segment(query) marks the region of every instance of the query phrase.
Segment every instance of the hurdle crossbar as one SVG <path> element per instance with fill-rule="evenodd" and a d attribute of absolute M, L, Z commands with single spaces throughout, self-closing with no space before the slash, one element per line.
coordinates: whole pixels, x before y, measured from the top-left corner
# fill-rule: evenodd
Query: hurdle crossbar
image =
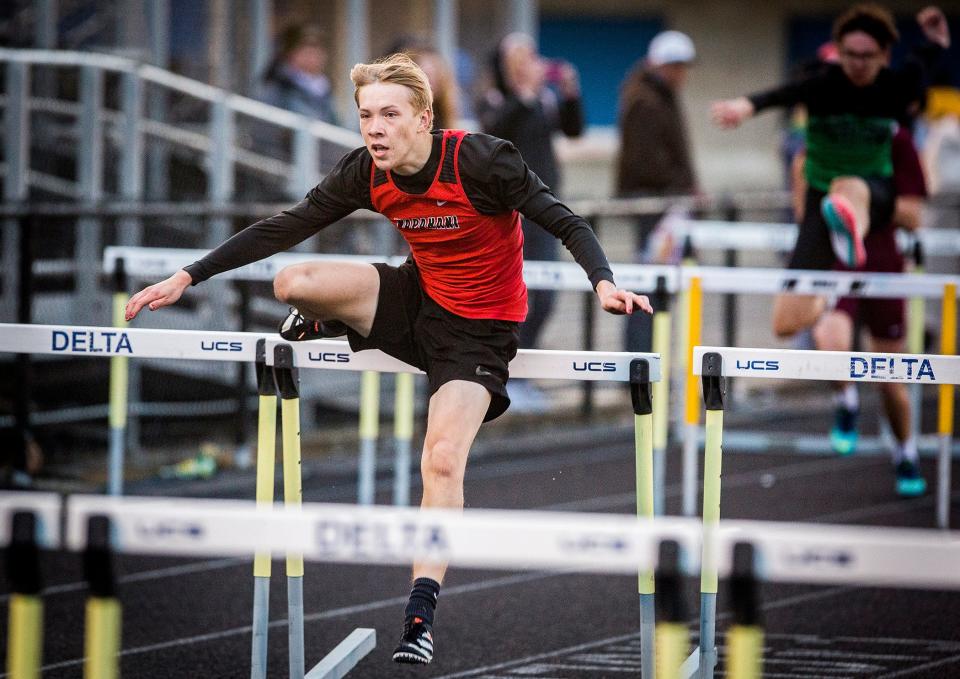
<path fill-rule="evenodd" d="M 814 270 L 788 270 L 773 268 L 644 265 L 632 264 L 611 264 L 619 285 L 634 290 L 655 290 L 658 278 L 663 278 L 667 292 L 674 293 L 688 287 L 692 278 L 701 278 L 705 293 L 770 294 L 784 293 L 838 295 L 871 298 L 906 297 L 941 298 L 946 284 L 960 282 L 960 276 L 949 275 L 818 271 Z M 105 273 L 113 273 L 119 261 L 123 259 L 127 272 L 135 271 L 140 278 L 165 277 L 204 256 L 207 251 L 121 246 L 112 246 L 105 249 L 103 267 Z M 331 255 L 299 253 L 284 253 L 217 275 L 223 279 L 271 281 L 284 266 L 311 261 L 387 262 L 398 266 L 406 257 L 385 258 L 355 255 Z M 570 291 L 590 291 L 591 287 L 578 264 L 568 262 L 524 261 L 524 281 L 530 288 Z"/>
<path fill-rule="evenodd" d="M 294 510 L 278 504 L 266 509 L 251 501 L 198 499 L 125 497 L 74 495 L 65 500 L 66 528 L 62 545 L 71 551 L 85 548 L 87 517 L 105 515 L 111 520 L 113 547 L 117 552 L 179 556 L 248 555 L 265 550 L 279 556 L 295 550 L 311 561 L 365 564 L 407 564 L 415 560 L 437 560 L 465 567 L 637 574 L 637 569 L 656 569 L 660 541 L 675 540 L 683 549 L 682 567 L 687 575 L 698 575 L 702 526 L 697 519 L 664 516 L 648 521 L 631 515 L 471 509 L 465 511 L 310 503 Z M 720 577 L 730 576 L 734 543 L 751 542 L 759 554 L 757 576 L 766 581 L 960 589 L 960 532 L 948 531 L 753 521 L 721 521 L 717 530 L 717 566 Z M 12 508 L 24 505 L 2 499 L 8 493 L 0 493 L 0 523 L 6 523 Z M 45 529 L 55 535 L 59 524 L 55 520 Z"/>
<path fill-rule="evenodd" d="M 960 356 L 805 350 L 790 350 L 699 346 L 694 349 L 694 374 L 701 374 L 703 356 L 708 353 L 718 353 L 722 358 L 722 375 L 726 377 L 743 377 L 866 382 L 901 382 L 913 384 L 960 384 Z"/>
<path fill-rule="evenodd" d="M 243 332 L 173 330 L 20 324 L 0 324 L 0 352 L 80 356 L 107 358 L 118 355 L 138 359 L 164 359 L 255 362 L 257 340 L 266 338 L 268 366 L 273 364 L 273 347 L 286 342 L 277 335 Z M 642 358 L 650 361 L 650 379 L 655 382 L 661 378 L 658 355 L 645 353 L 536 350 L 520 350 L 510 365 L 511 377 L 629 382 L 631 359 Z M 292 343 L 297 368 L 358 371 L 371 370 L 394 373 L 422 373 L 417 369 L 376 350 L 352 351 L 345 340 L 313 340 L 305 342 Z"/>
<path fill-rule="evenodd" d="M 793 250 L 796 242 L 798 230 L 797 225 L 790 223 L 738 222 L 711 220 L 683 220 L 674 235 L 679 238 L 689 237 L 694 248 L 705 250 L 726 250 L 780 252 L 789 252 Z M 896 239 L 901 251 L 906 252 L 913 243 L 918 241 L 935 256 L 954 256 L 960 253 L 960 229 L 923 229 L 912 234 L 897 230 Z"/>

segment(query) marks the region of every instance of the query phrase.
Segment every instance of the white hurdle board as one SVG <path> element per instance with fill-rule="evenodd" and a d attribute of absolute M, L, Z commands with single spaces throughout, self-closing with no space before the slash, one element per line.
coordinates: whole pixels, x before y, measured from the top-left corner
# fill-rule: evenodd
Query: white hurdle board
<path fill-rule="evenodd" d="M 691 278 L 700 278 L 704 293 L 772 295 L 781 293 L 850 296 L 872 298 L 901 298 L 905 297 L 942 298 L 946 283 L 960 284 L 960 276 L 925 274 L 791 270 L 776 268 L 648 265 L 615 263 L 611 266 L 618 285 L 631 290 L 650 291 L 655 289 L 659 278 L 664 279 L 667 292 L 674 293 L 689 287 Z M 118 260 L 123 259 L 128 272 L 135 272 L 138 278 L 163 278 L 204 256 L 207 251 L 114 246 L 105 249 L 103 268 L 106 274 L 114 272 Z M 591 291 L 591 286 L 579 265 L 569 262 L 525 261 L 523 267 L 524 280 L 529 288 L 563 291 Z M 385 258 L 351 255 L 330 255 L 295 253 L 284 253 L 217 275 L 220 279 L 270 281 L 285 266 L 304 262 L 343 261 L 375 263 Z M 398 266 L 406 257 L 386 258 L 386 262 Z"/>
<path fill-rule="evenodd" d="M 703 356 L 708 353 L 720 354 L 722 375 L 728 377 L 744 377 L 865 382 L 900 382 L 914 384 L 960 384 L 960 356 L 951 356 L 863 352 L 849 352 L 806 350 L 785 350 L 697 346 L 694 350 L 693 372 L 696 376 L 702 374 Z"/>
<path fill-rule="evenodd" d="M 66 548 L 83 550 L 88 516 L 105 515 L 112 519 L 114 547 L 121 552 L 192 556 L 245 555 L 266 549 L 281 557 L 287 551 L 302 552 L 305 559 L 340 563 L 403 564 L 417 560 L 449 562 L 462 567 L 627 573 L 656 568 L 660 541 L 677 540 L 682 550 L 681 568 L 689 575 L 698 575 L 702 526 L 696 518 L 661 517 L 651 521 L 628 515 L 470 509 L 464 511 L 309 503 L 296 510 L 277 505 L 259 510 L 253 501 L 87 496 L 68 498 Z M 721 521 L 717 535 L 718 570 L 722 578 L 731 573 L 733 545 L 748 541 L 759 551 L 758 576 L 768 581 L 960 589 L 960 533 L 925 529 L 904 529 L 751 521 Z"/>
<path fill-rule="evenodd" d="M 20 324 L 0 324 L 0 352 L 99 357 L 122 356 L 136 358 L 252 362 L 256 359 L 256 343 L 263 338 L 267 341 L 267 363 L 273 363 L 273 346 L 287 343 L 293 348 L 296 368 L 317 368 L 334 370 L 420 373 L 417 369 L 377 350 L 353 352 L 345 340 L 315 340 L 304 342 L 287 342 L 275 334 L 230 332 Z M 660 380 L 660 355 L 648 353 L 535 350 L 520 350 L 510 366 L 511 377 L 628 382 L 630 363 L 635 359 L 645 359 L 649 362 L 651 382 Z"/>

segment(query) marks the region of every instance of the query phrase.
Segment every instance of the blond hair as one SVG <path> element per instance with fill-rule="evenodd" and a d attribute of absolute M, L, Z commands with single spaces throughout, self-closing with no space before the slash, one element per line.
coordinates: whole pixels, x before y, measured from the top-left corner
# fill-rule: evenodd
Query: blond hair
<path fill-rule="evenodd" d="M 402 53 L 395 53 L 368 64 L 359 63 L 354 65 L 350 73 L 350 77 L 355 86 L 354 98 L 359 107 L 359 90 L 364 86 L 378 82 L 402 85 L 409 90 L 411 103 L 417 112 L 429 110 L 433 119 L 433 97 L 429 82 L 425 74 L 418 64 L 409 55 Z"/>

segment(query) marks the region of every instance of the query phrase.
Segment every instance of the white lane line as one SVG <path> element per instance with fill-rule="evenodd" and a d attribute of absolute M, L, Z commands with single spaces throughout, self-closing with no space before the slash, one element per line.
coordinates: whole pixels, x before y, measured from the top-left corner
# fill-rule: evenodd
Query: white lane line
<path fill-rule="evenodd" d="M 121 650 L 119 656 L 124 657 L 222 639 L 251 633 L 252 628 L 249 624 L 216 632 L 175 639 Z M 496 578 L 445 588 L 443 593 L 445 598 L 453 595 L 466 594 L 484 590 L 515 585 L 570 574 L 553 572 L 534 572 Z M 387 607 L 403 605 L 407 602 L 408 596 L 404 595 L 355 605 L 322 611 L 304 616 L 304 622 L 311 622 L 360 613 Z M 40 672 L 81 665 L 85 658 L 76 658 L 42 666 Z M 289 621 L 285 619 L 269 622 L 270 627 L 285 627 Z M 0 675 L 0 679 L 9 676 L 5 673 Z"/>
<path fill-rule="evenodd" d="M 441 676 L 435 679 L 455 679 L 463 677 L 474 677 L 478 674 L 493 672 L 559 656 L 593 649 L 598 647 L 639 638 L 639 631 L 624 635 L 620 635 L 573 646 L 490 665 Z M 851 587 L 833 587 L 805 594 L 797 595 L 769 602 L 762 606 L 762 610 L 773 610 L 779 608 L 792 606 L 798 603 L 824 598 L 848 591 Z M 718 620 L 729 617 L 730 613 L 718 614 Z M 699 622 L 699 617 L 690 620 L 688 624 L 694 624 Z"/>
<path fill-rule="evenodd" d="M 905 677 L 915 673 L 949 664 L 960 664 L 960 654 L 952 656 L 911 668 L 891 673 L 885 674 L 875 679 L 893 679 L 897 677 Z"/>

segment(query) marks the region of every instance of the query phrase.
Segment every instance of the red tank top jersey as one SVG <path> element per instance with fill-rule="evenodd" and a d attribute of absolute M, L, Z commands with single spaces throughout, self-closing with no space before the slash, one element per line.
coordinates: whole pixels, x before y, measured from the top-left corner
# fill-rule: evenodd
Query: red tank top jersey
<path fill-rule="evenodd" d="M 466 132 L 461 130 L 445 130 L 438 171 L 429 188 L 422 194 L 406 194 L 394 184 L 390 172 L 378 170 L 374 164 L 371 173 L 371 200 L 376 210 L 391 220 L 409 245 L 419 271 L 421 285 L 426 293 L 444 309 L 465 318 L 524 321 L 527 311 L 527 295 L 522 276 L 522 253 L 523 239 L 519 215 L 516 210 L 492 215 L 481 215 L 471 204 L 465 192 L 459 172 L 458 153 Z"/>

